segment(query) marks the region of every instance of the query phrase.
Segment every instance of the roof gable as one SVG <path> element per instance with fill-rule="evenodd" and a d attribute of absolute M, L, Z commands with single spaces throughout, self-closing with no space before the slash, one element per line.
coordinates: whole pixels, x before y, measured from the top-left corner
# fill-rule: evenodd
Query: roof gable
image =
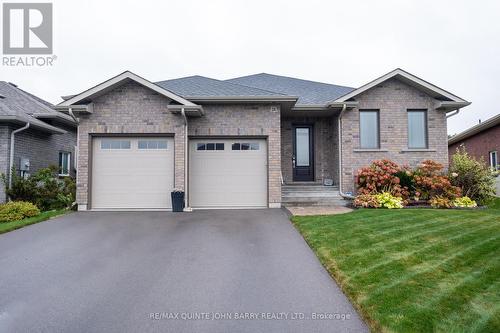
<path fill-rule="evenodd" d="M 413 87 L 422 91 L 439 100 L 446 101 L 464 103 L 465 106 L 471 103 L 451 93 L 401 69 L 398 68 L 394 70 L 344 95 L 332 100 L 331 102 L 344 102 L 376 86 L 381 83 L 393 78 L 397 79 Z"/>
<path fill-rule="evenodd" d="M 91 100 L 91 99 L 104 94 L 130 81 L 134 81 L 180 104 L 188 106 L 196 106 L 193 103 L 176 94 L 129 71 L 126 71 L 79 94 L 72 96 L 66 100 L 58 104 L 58 108 L 65 107 L 69 107 L 76 104 Z"/>

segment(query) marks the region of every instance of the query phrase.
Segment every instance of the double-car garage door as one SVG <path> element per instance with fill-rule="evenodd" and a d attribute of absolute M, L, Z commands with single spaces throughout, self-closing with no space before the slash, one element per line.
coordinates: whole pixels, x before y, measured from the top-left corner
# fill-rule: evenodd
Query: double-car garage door
<path fill-rule="evenodd" d="M 171 209 L 170 193 L 174 187 L 174 139 L 169 137 L 95 137 L 93 141 L 93 148 L 91 181 L 91 209 Z M 189 189 L 190 205 L 195 208 L 267 207 L 267 146 L 265 139 L 197 139 L 189 141 Z"/>

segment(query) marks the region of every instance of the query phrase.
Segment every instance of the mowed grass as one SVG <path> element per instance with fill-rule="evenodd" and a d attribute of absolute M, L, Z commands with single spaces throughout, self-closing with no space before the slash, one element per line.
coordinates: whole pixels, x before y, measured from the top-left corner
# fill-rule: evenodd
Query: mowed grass
<path fill-rule="evenodd" d="M 293 217 L 293 222 L 330 273 L 336 280 L 374 331 L 395 332 L 500 332 L 500 200 L 496 200 L 490 208 L 474 210 L 446 210 L 428 209 L 378 210 L 363 209 L 343 215 L 325 216 Z"/>
<path fill-rule="evenodd" d="M 4 222 L 0 223 L 0 234 L 15 230 L 23 227 L 44 221 L 60 215 L 67 214 L 68 210 L 63 209 L 61 210 L 55 210 L 43 212 L 38 215 L 34 217 L 28 218 L 18 221 L 8 222 Z"/>

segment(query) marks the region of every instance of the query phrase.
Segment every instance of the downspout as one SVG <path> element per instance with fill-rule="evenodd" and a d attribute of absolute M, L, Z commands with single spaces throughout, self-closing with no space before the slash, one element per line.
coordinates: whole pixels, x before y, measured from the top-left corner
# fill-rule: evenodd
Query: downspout
<path fill-rule="evenodd" d="M 346 103 L 344 103 L 341 111 L 338 118 L 338 127 L 339 143 L 338 145 L 339 149 L 338 153 L 339 159 L 339 193 L 343 198 L 348 199 L 354 199 L 354 196 L 345 194 L 342 190 L 342 172 L 343 174 L 342 167 L 342 127 L 341 120 L 342 122 L 342 117 L 347 107 Z"/>
<path fill-rule="evenodd" d="M 447 119 L 456 115 L 460 112 L 460 109 L 456 109 L 458 110 L 453 111 L 450 113 L 446 115 L 446 119 Z"/>
<path fill-rule="evenodd" d="M 77 172 L 76 179 L 78 176 L 78 172 L 79 148 L 79 140 L 80 142 L 79 133 L 79 118 L 78 118 L 75 116 L 71 107 L 69 107 L 68 110 L 69 113 L 75 122 L 77 126 L 77 142 L 75 154 L 76 154 L 75 158 L 76 162 L 75 164 L 76 174 Z M 76 201 L 71 204 L 71 207 L 74 207 L 76 204 L 77 206 L 77 201 Z M 75 180 L 78 181 L 78 179 Z"/>
<path fill-rule="evenodd" d="M 27 122 L 25 126 L 13 131 L 12 131 L 10 139 L 10 152 L 9 171 L 9 180 L 8 185 L 9 183 L 9 189 L 11 188 L 12 184 L 12 171 L 14 163 L 13 159 L 14 159 L 15 136 L 15 134 L 25 130 L 29 128 L 31 123 Z"/>
<path fill-rule="evenodd" d="M 188 121 L 187 117 L 185 113 L 185 107 L 181 108 L 181 115 L 183 116 L 184 122 L 184 134 L 185 132 L 184 139 L 184 194 L 185 192 L 184 202 L 185 206 L 184 211 L 187 212 L 191 212 L 193 208 L 189 207 L 188 192 L 188 185 L 189 187 L 188 180 L 188 156 L 189 150 L 188 152 L 189 147 L 188 142 Z"/>

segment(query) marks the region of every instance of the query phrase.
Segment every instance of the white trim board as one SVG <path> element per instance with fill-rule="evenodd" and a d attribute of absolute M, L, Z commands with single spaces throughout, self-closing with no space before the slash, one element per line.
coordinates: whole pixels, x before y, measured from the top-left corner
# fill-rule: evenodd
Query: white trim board
<path fill-rule="evenodd" d="M 132 80 L 144 86 L 181 104 L 188 106 L 195 106 L 195 104 L 163 88 L 158 85 L 139 76 L 129 71 L 126 71 L 91 88 L 62 102 L 57 105 L 59 107 L 68 107 L 90 97 L 113 88 L 119 85 L 126 80 Z"/>

